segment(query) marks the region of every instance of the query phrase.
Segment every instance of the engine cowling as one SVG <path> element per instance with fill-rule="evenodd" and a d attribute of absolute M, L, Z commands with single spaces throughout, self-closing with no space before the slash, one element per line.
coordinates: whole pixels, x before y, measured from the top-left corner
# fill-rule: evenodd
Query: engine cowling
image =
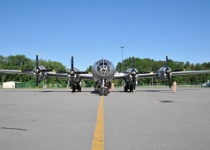
<path fill-rule="evenodd" d="M 34 70 L 34 75 L 35 79 L 37 74 L 38 75 L 38 79 L 39 81 L 44 80 L 47 78 L 47 72 L 45 72 L 46 68 L 44 66 L 40 66 L 36 69 L 35 67 Z"/>
<path fill-rule="evenodd" d="M 80 75 L 76 73 L 78 71 L 75 69 L 71 70 L 67 73 L 67 78 L 73 83 L 79 83 L 81 80 Z"/>
<path fill-rule="evenodd" d="M 133 83 L 135 80 L 135 83 L 138 79 L 138 75 L 137 77 L 138 72 L 137 69 L 130 68 L 126 71 L 127 75 L 125 77 L 125 81 L 128 83 Z"/>
<path fill-rule="evenodd" d="M 158 76 L 157 76 L 159 80 L 164 80 L 162 81 L 170 79 L 171 75 L 172 75 L 172 71 L 171 68 L 167 67 L 161 67 L 158 72 Z"/>
<path fill-rule="evenodd" d="M 131 75 L 129 74 L 125 76 L 125 81 L 129 83 L 133 82 L 133 79 Z"/>

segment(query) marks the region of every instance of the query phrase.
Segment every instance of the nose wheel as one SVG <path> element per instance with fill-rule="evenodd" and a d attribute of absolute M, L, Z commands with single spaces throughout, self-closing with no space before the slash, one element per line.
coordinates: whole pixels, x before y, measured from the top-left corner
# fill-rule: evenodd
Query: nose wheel
<path fill-rule="evenodd" d="M 99 93 L 99 96 L 103 96 L 101 95 L 107 96 L 108 94 L 109 86 L 107 82 L 103 79 L 102 80 L 101 85 Z"/>
<path fill-rule="evenodd" d="M 108 88 L 106 87 L 104 88 L 100 88 L 99 95 L 100 96 L 104 95 L 105 96 L 109 95 L 108 94 Z"/>

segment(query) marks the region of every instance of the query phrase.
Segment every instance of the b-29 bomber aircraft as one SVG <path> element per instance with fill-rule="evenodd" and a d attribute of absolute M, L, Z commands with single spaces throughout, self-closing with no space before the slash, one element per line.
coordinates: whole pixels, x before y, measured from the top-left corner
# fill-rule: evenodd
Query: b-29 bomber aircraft
<path fill-rule="evenodd" d="M 169 86 L 171 89 L 171 77 L 174 76 L 182 75 L 197 74 L 201 74 L 210 73 L 210 70 L 204 70 L 182 71 L 172 71 L 172 70 L 168 65 L 168 57 L 166 54 L 166 65 L 160 68 L 157 72 L 153 73 L 144 73 L 138 72 L 138 71 L 134 66 L 134 57 L 132 57 L 132 68 L 127 69 L 127 71 L 123 73 L 118 73 L 115 68 L 111 61 L 110 61 L 106 59 L 101 59 L 95 62 L 92 68 L 92 72 L 91 74 L 87 72 L 81 71 L 74 67 L 74 59 L 72 55 L 71 58 L 71 67 L 69 71 L 68 72 L 60 73 L 51 70 L 47 70 L 44 66 L 39 66 L 38 63 L 38 53 L 36 56 L 36 61 L 34 70 L 30 71 L 16 70 L 6 70 L 0 69 L 0 73 L 24 74 L 32 75 L 35 77 L 36 81 L 36 87 L 38 87 L 38 81 L 44 80 L 49 76 L 55 77 L 66 78 L 68 79 L 71 87 L 72 92 L 75 92 L 76 90 L 80 92 L 81 90 L 81 80 L 94 80 L 95 82 L 95 88 L 99 89 L 99 93 L 100 97 L 102 95 L 107 96 L 109 92 L 109 90 L 111 86 L 111 80 L 115 79 L 120 80 L 124 80 L 125 84 L 124 87 L 124 91 L 127 92 L 128 90 L 131 92 L 135 91 L 137 80 L 143 78 L 149 78 L 156 77 L 160 80 L 163 81 L 167 81 L 169 82 Z"/>

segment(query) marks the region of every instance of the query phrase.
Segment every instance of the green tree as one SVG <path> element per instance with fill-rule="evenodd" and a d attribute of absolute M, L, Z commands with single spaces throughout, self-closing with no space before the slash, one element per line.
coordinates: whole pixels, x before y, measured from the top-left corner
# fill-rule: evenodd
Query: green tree
<path fill-rule="evenodd" d="M 83 86 L 88 87 L 93 87 L 95 83 L 93 80 L 84 80 L 83 81 L 82 80 Z M 91 65 L 84 71 L 87 72 L 92 73 L 92 66 Z"/>

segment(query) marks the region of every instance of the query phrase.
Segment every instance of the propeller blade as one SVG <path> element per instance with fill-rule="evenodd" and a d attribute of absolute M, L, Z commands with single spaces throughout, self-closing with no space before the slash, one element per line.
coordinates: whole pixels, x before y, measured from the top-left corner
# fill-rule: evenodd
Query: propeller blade
<path fill-rule="evenodd" d="M 38 88 L 38 71 L 36 71 L 36 88 Z M 36 64 L 36 69 L 38 69 L 38 54 L 36 54 L 36 61 L 35 66 Z"/>
<path fill-rule="evenodd" d="M 134 55 L 132 58 L 132 69 L 134 69 Z"/>
<path fill-rule="evenodd" d="M 74 65 L 73 54 L 71 57 L 71 70 L 75 69 L 74 68 Z"/>
<path fill-rule="evenodd" d="M 36 74 L 36 88 L 38 88 L 38 79 L 39 81 L 38 77 L 40 76 L 38 76 L 40 72 L 47 72 L 52 71 L 53 73 L 53 70 L 41 70 L 39 67 L 38 53 L 37 55 L 36 53 L 35 67 L 36 68 L 32 71 Z"/>
<path fill-rule="evenodd" d="M 166 67 L 168 67 L 168 55 L 166 55 Z"/>
<path fill-rule="evenodd" d="M 81 71 L 76 70 L 76 68 L 74 71 L 74 59 L 72 54 L 71 59 L 71 65 L 70 63 L 71 67 L 71 68 L 68 73 L 70 74 L 73 79 L 73 76 L 76 74 L 89 74 L 89 72 Z"/>
<path fill-rule="evenodd" d="M 38 69 L 38 54 L 36 54 L 36 69 Z"/>
<path fill-rule="evenodd" d="M 168 80 L 169 84 L 169 88 L 171 88 L 171 79 L 170 75 L 167 75 Z"/>
<path fill-rule="evenodd" d="M 172 86 L 171 81 L 171 80 L 169 80 L 169 87 L 171 90 L 171 84 Z"/>
<path fill-rule="evenodd" d="M 36 76 L 36 88 L 38 88 L 38 73 Z"/>

